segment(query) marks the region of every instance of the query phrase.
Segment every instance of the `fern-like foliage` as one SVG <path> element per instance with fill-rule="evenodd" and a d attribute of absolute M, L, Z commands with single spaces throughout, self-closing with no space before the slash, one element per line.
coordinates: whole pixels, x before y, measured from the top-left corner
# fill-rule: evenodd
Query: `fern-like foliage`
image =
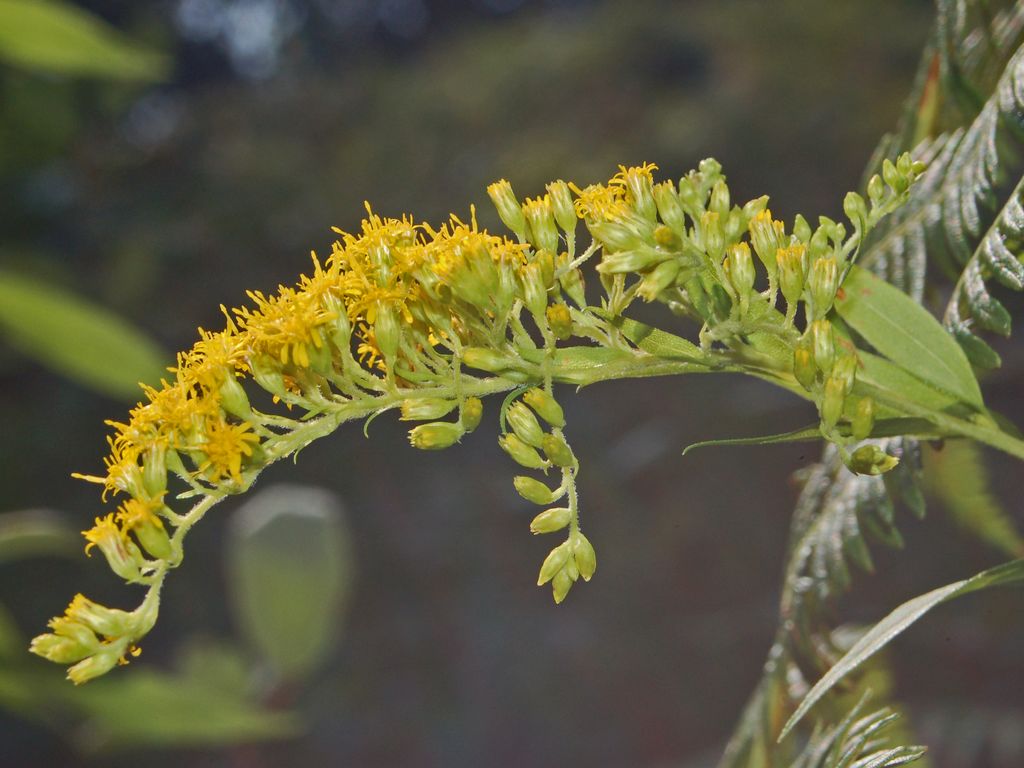
<path fill-rule="evenodd" d="M 1024 268 L 1018 256 L 1024 251 L 1024 206 L 1021 201 L 1023 179 L 1013 191 L 964 268 L 945 312 L 944 322 L 957 339 L 973 364 L 982 368 L 997 368 L 1002 362 L 997 352 L 976 334 L 979 329 L 1007 336 L 1011 329 L 1011 316 L 1002 303 L 990 294 L 989 283 L 993 280 L 1006 287 L 1018 291 L 1024 288 Z"/>
<path fill-rule="evenodd" d="M 970 126 L 919 147 L 918 156 L 929 163 L 930 169 L 912 194 L 908 204 L 876 231 L 865 246 L 864 260 L 899 287 L 917 298 L 921 297 L 924 284 L 924 265 L 928 260 L 937 261 L 954 272 L 971 260 L 972 254 L 997 216 L 1001 206 L 1024 172 L 1024 53 L 1023 49 L 1012 57 L 992 96 Z"/>
<path fill-rule="evenodd" d="M 866 695 L 847 715 L 839 724 L 828 728 L 819 728 L 812 735 L 802 753 L 792 764 L 791 768 L 893 768 L 915 762 L 925 754 L 925 748 L 918 746 L 891 746 L 886 731 L 900 716 L 886 707 L 863 715 L 867 701 Z"/>
<path fill-rule="evenodd" d="M 974 334 L 979 329 L 1009 333 L 1009 315 L 987 289 L 990 279 L 1017 290 L 1024 286 L 1024 269 L 1017 258 L 1024 246 L 1024 47 L 1024 3 L 980 0 L 937 0 L 938 17 L 897 129 L 883 139 L 867 168 L 865 178 L 881 170 L 881 157 L 909 150 L 930 169 L 914 187 L 909 202 L 881 225 L 865 243 L 859 262 L 919 301 L 924 300 L 930 264 L 936 264 L 957 280 L 945 322 L 975 365 L 998 365 L 998 356 Z M 885 450 L 902 457 L 900 468 L 886 479 L 848 474 L 831 448 L 827 448 L 820 463 L 806 471 L 793 519 L 780 608 L 779 627 L 762 676 L 725 751 L 719 768 L 765 768 L 778 765 L 825 768 L 905 765 L 919 758 L 923 750 L 881 747 L 869 737 L 889 722 L 890 712 L 861 718 L 859 704 L 837 727 L 815 730 L 801 753 L 797 738 L 776 741 L 783 723 L 814 680 L 838 658 L 831 613 L 836 598 L 850 587 L 856 569 L 871 570 L 870 540 L 896 548 L 903 542 L 895 521 L 898 501 L 920 516 L 925 512 L 920 484 L 920 447 L 913 439 L 886 440 Z"/>
<path fill-rule="evenodd" d="M 884 476 L 854 475 L 847 470 L 833 448 L 827 449 L 823 460 L 809 470 L 794 512 L 781 609 L 782 619 L 795 622 L 794 630 L 804 634 L 810 631 L 823 603 L 845 591 L 852 583 L 851 564 L 870 572 L 873 567 L 868 541 L 872 538 L 891 547 L 902 547 L 903 541 L 896 524 L 894 498 L 903 501 L 918 517 L 924 514 L 923 497 L 919 488 L 920 451 L 915 441 L 891 439 L 883 441 L 883 449 L 902 458 L 897 468 Z"/>

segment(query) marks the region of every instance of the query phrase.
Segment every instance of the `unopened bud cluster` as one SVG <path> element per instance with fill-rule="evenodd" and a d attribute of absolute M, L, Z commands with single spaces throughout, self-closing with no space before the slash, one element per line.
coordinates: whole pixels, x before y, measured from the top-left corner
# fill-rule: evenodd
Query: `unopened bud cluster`
<path fill-rule="evenodd" d="M 518 464 L 528 469 L 547 471 L 552 468 L 560 471 L 561 483 L 554 489 L 545 481 L 526 475 L 516 476 L 514 486 L 519 495 L 532 503 L 549 508 L 535 516 L 529 526 L 533 534 L 553 533 L 568 529 L 568 538 L 549 553 L 540 570 L 538 586 L 551 582 L 555 603 L 561 603 L 575 582 L 581 577 L 588 582 L 596 569 L 596 557 L 593 547 L 580 530 L 575 483 L 578 463 L 564 436 L 565 417 L 561 406 L 545 388 L 535 387 L 523 393 L 522 398 L 511 403 L 504 414 L 508 430 L 499 440 L 499 445 Z M 564 500 L 565 506 L 551 506 Z"/>

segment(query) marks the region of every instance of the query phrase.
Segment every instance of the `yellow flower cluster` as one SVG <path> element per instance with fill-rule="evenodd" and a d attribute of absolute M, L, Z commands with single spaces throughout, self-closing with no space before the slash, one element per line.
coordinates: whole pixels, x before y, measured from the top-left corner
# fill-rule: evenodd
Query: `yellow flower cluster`
<path fill-rule="evenodd" d="M 186 496 L 216 497 L 245 490 L 266 463 L 302 446 L 286 444 L 284 437 L 299 421 L 254 410 L 245 382 L 252 382 L 290 409 L 296 405 L 310 416 L 354 402 L 413 395 L 418 387 L 435 387 L 459 375 L 457 359 L 465 347 L 498 348 L 507 341 L 510 319 L 528 303 L 539 325 L 545 323 L 547 305 L 564 301 L 554 266 L 571 258 L 542 248 L 540 242 L 557 251 L 559 238 L 551 197 L 546 195 L 519 207 L 523 221 L 514 240 L 480 229 L 473 210 L 468 223 L 455 216 L 438 228 L 406 218 L 383 218 L 369 208 L 357 234 L 342 232 L 325 262 L 313 255 L 313 270 L 293 287 L 281 286 L 274 295 L 250 291 L 251 306 L 224 312 L 227 326 L 217 333 L 200 329 L 197 344 L 182 354 L 161 387 L 143 387 L 145 401 L 132 409 L 126 422 L 108 422 L 113 429 L 103 476 L 75 475 L 103 486 L 103 494 L 126 494 L 129 500 L 84 533 L 90 550 L 99 549 L 115 572 L 129 582 L 158 585 L 165 571 L 181 559 L 179 527 L 186 519 L 166 505 L 169 475 L 183 481 Z M 105 632 L 91 616 L 75 609 L 79 600 L 52 625 L 54 633 L 36 638 L 32 650 L 61 663 L 77 662 L 70 675 L 77 683 L 104 672 L 111 664 L 94 661 L 99 651 L 118 645 L 120 662 L 133 645 Z M 429 448 L 452 444 L 479 421 L 479 401 L 455 393 L 446 410 L 459 405 L 461 418 L 453 424 L 424 425 L 410 435 L 414 445 Z M 144 623 L 136 616 L 123 627 L 135 631 Z M 498 183 L 506 199 L 514 197 L 506 181 Z M 568 187 L 558 185 L 564 210 Z M 582 302 L 582 287 L 568 293 Z M 571 226 L 564 215 L 558 223 Z"/>
<path fill-rule="evenodd" d="M 533 386 L 526 404 L 504 404 L 513 428 L 501 444 L 519 464 L 534 469 L 561 468 L 562 484 L 554 490 L 525 475 L 517 479 L 517 491 L 540 505 L 567 496 L 568 507 L 549 510 L 534 529 L 570 529 L 568 542 L 541 572 L 560 601 L 579 574 L 588 580 L 597 562 L 578 526 L 574 483 L 577 466 L 550 399 L 557 344 L 581 337 L 616 354 L 619 375 L 654 375 L 667 370 L 631 345 L 615 321 L 635 298 L 664 302 L 675 312 L 701 321 L 702 353 L 729 355 L 716 362 L 742 363 L 752 334 L 773 334 L 784 347 L 796 349 L 795 364 L 783 362 L 783 374 L 796 377 L 823 407 L 822 417 L 831 435 L 852 377 L 834 374 L 826 324 L 841 267 L 869 226 L 900 200 L 874 195 L 870 212 L 859 195 L 847 200 L 855 237 L 828 219 L 814 231 L 799 216 L 791 237 L 767 210 L 767 197 L 734 206 L 719 165 L 709 159 L 678 181 L 654 182 L 654 165 L 621 168 L 607 183 L 585 186 L 552 181 L 541 196 L 520 202 L 506 180 L 486 190 L 512 238 L 483 231 L 472 209 L 468 222 L 454 216 L 437 228 L 407 218 L 383 218 L 368 208 L 358 234 L 342 232 L 325 261 L 312 254 L 313 272 L 271 294 L 249 291 L 250 306 L 228 312 L 221 332 L 200 331 L 196 345 L 180 355 L 159 388 L 144 387 L 145 400 L 113 427 L 103 476 L 79 476 L 129 498 L 115 512 L 99 518 L 84 537 L 123 579 L 150 587 L 142 606 L 130 613 L 98 606 L 80 597 L 32 645 L 33 652 L 71 667 L 70 678 L 81 683 L 122 662 L 155 621 L 162 578 L 182 560 L 182 538 L 219 498 L 246 490 L 265 465 L 295 452 L 349 420 L 400 407 L 403 419 L 426 421 L 409 432 L 414 447 L 439 450 L 457 442 L 481 421 L 480 395 Z M 579 266 L 600 251 L 597 270 L 604 295 L 591 306 Z M 575 247 L 577 222 L 582 219 L 594 242 L 579 256 Z M 200 499 L 186 515 L 175 512 L 166 501 L 174 495 Z M 560 380 L 581 384 L 597 370 L 589 362 Z M 759 291 L 752 251 L 763 264 L 769 290 Z M 793 327 L 798 302 L 817 330 Z M 774 309 L 779 288 L 788 304 L 786 318 Z M 537 427 L 531 408 L 551 425 L 550 434 Z M 455 421 L 430 421 L 458 409 Z M 481 377 L 466 374 L 464 367 L 496 375 Z M 648 366 L 643 374 L 628 368 L 632 363 Z M 289 413 L 269 411 L 282 402 Z M 762 350 L 752 351 L 761 366 Z"/>

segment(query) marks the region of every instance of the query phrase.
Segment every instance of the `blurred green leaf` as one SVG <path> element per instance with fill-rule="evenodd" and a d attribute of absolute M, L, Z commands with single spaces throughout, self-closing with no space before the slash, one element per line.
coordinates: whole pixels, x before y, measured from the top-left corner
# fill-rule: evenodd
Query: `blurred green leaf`
<path fill-rule="evenodd" d="M 277 485 L 260 492 L 235 513 L 228 545 L 228 564 L 235 611 L 248 640 L 282 676 L 295 679 L 311 673 L 324 659 L 338 630 L 350 588 L 352 569 L 351 549 L 338 498 L 329 491 L 300 485 Z"/>
<path fill-rule="evenodd" d="M 213 680 L 184 675 L 174 675 L 143 669 L 115 680 L 105 680 L 73 690 L 68 696 L 69 702 L 85 714 L 86 721 L 79 730 L 79 741 L 83 749 L 92 751 L 141 745 L 189 747 L 288 737 L 299 732 L 300 723 L 295 713 L 268 711 L 238 691 L 223 689 Z"/>
<path fill-rule="evenodd" d="M 947 441 L 940 450 L 928 450 L 924 453 L 925 465 L 924 481 L 928 490 L 938 497 L 952 518 L 960 527 L 1008 555 L 1020 557 L 1024 554 L 1024 539 L 1012 519 L 992 492 L 989 471 L 983 460 L 978 444 L 967 441 Z"/>
<path fill-rule="evenodd" d="M 16 654 L 23 654 L 27 645 L 27 641 L 22 635 L 6 607 L 0 604 L 0 658 L 6 662 Z"/>
<path fill-rule="evenodd" d="M 65 555 L 73 553 L 78 554 L 81 550 L 81 537 L 63 520 L 55 513 L 49 510 L 40 509 L 5 513 L 0 516 L 0 563 L 23 558 L 44 555 Z"/>
<path fill-rule="evenodd" d="M 102 393 L 133 401 L 139 397 L 138 382 L 157 384 L 170 357 L 140 331 L 109 311 L 49 285 L 7 272 L 0 272 L 0 328 L 22 352 L 46 364 L 54 370 Z"/>
<path fill-rule="evenodd" d="M 47 0 L 0 0 L 0 57 L 17 66 L 50 73 L 132 80 L 158 80 L 166 74 L 169 62 L 164 55 L 129 41 L 101 19 L 74 5 Z"/>

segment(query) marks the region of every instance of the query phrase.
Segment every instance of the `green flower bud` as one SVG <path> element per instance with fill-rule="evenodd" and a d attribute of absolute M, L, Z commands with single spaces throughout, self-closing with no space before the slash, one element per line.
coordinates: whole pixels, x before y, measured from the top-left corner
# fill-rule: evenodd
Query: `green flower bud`
<path fill-rule="evenodd" d="M 898 172 L 903 176 L 911 176 L 913 173 L 913 169 L 914 163 L 909 153 L 904 152 L 896 159 L 896 167 Z"/>
<path fill-rule="evenodd" d="M 692 214 L 696 214 L 703 210 L 703 203 L 701 195 L 695 180 L 689 177 L 682 177 L 679 182 L 679 197 L 680 203 L 684 210 Z"/>
<path fill-rule="evenodd" d="M 564 231 L 568 233 L 575 231 L 577 218 L 569 188 L 565 181 L 559 180 L 546 185 L 556 223 Z"/>
<path fill-rule="evenodd" d="M 698 171 L 704 183 L 704 189 L 708 188 L 721 177 L 722 166 L 715 158 L 705 158 L 700 161 L 698 165 Z"/>
<path fill-rule="evenodd" d="M 680 271 L 679 261 L 671 260 L 660 264 L 644 276 L 636 294 L 646 302 L 650 302 L 654 300 L 665 290 L 673 285 Z"/>
<path fill-rule="evenodd" d="M 659 215 L 664 224 L 677 233 L 685 232 L 685 215 L 676 192 L 675 186 L 671 179 L 657 184 L 653 188 L 653 193 Z"/>
<path fill-rule="evenodd" d="M 522 466 L 532 469 L 546 469 L 550 464 L 540 454 L 536 449 L 523 441 L 515 433 L 507 433 L 499 438 L 499 445 L 512 459 Z"/>
<path fill-rule="evenodd" d="M 573 332 L 573 326 L 571 314 L 568 307 L 562 303 L 558 303 L 549 306 L 546 311 L 546 319 L 557 340 L 565 340 L 571 337 Z"/>
<path fill-rule="evenodd" d="M 614 253 L 603 252 L 601 261 L 596 267 L 599 272 L 609 274 L 640 272 L 645 271 L 671 258 L 670 254 L 647 247 L 642 247 L 634 250 L 619 251 Z"/>
<path fill-rule="evenodd" d="M 853 473 L 867 475 L 878 475 L 886 473 L 896 467 L 899 463 L 899 458 L 888 454 L 876 445 L 868 444 L 857 448 L 848 459 L 847 466 Z"/>
<path fill-rule="evenodd" d="M 433 422 L 416 426 L 408 434 L 410 444 L 417 449 L 426 450 L 439 450 L 447 448 L 459 442 L 465 431 L 461 424 L 446 422 Z"/>
<path fill-rule="evenodd" d="M 874 174 L 869 181 L 867 187 L 868 198 L 876 205 L 879 203 L 884 193 L 884 185 L 882 179 L 878 174 Z"/>
<path fill-rule="evenodd" d="M 585 294 L 585 282 L 583 273 L 580 269 L 576 268 L 566 271 L 560 278 L 560 283 L 563 290 L 576 305 L 581 308 L 587 305 Z"/>
<path fill-rule="evenodd" d="M 815 319 L 824 318 L 831 308 L 838 288 L 838 265 L 835 259 L 831 257 L 821 257 L 814 261 L 807 283 L 812 302 Z"/>
<path fill-rule="evenodd" d="M 800 243 L 807 244 L 811 238 L 812 232 L 811 227 L 803 215 L 797 214 L 794 219 L 793 234 Z"/>
<path fill-rule="evenodd" d="M 85 626 L 93 633 L 109 638 L 115 638 L 130 634 L 136 630 L 136 620 L 133 614 L 122 610 L 109 608 L 94 602 L 78 593 L 74 598 L 66 611 L 66 618 Z"/>
<path fill-rule="evenodd" d="M 660 247 L 666 250 L 675 251 L 681 248 L 683 244 L 682 238 L 676 232 L 666 225 L 660 224 L 654 228 L 653 236 L 655 243 Z"/>
<path fill-rule="evenodd" d="M 722 219 L 723 225 L 722 227 L 726 242 L 733 243 L 739 241 L 745 232 L 748 224 L 747 220 L 740 209 L 734 208 Z"/>
<path fill-rule="evenodd" d="M 378 302 L 373 326 L 376 343 L 386 361 L 393 360 L 397 354 L 401 339 L 401 328 L 396 308 L 392 305 L 382 302 Z"/>
<path fill-rule="evenodd" d="M 720 179 L 713 185 L 708 208 L 712 211 L 716 213 L 720 216 L 724 216 L 728 214 L 730 207 L 730 193 L 727 185 L 724 179 Z"/>
<path fill-rule="evenodd" d="M 853 387 L 858 363 L 855 355 L 851 354 L 842 354 L 838 356 L 831 372 L 831 376 L 840 380 L 843 384 L 845 394 L 849 394 Z"/>
<path fill-rule="evenodd" d="M 478 398 L 474 397 L 470 397 L 463 402 L 460 417 L 460 423 L 466 433 L 472 432 L 479 424 L 482 418 L 483 406 L 482 401 Z"/>
<path fill-rule="evenodd" d="M 842 380 L 834 377 L 829 377 L 825 383 L 824 392 L 820 408 L 820 413 L 823 430 L 827 433 L 833 430 L 841 417 L 846 396 L 845 384 Z"/>
<path fill-rule="evenodd" d="M 772 219 L 771 211 L 766 208 L 751 219 L 748 225 L 752 245 L 756 254 L 765 267 L 769 275 L 774 275 L 776 270 L 776 253 L 779 248 L 784 246 L 784 229 L 782 223 Z"/>
<path fill-rule="evenodd" d="M 522 275 L 524 304 L 534 317 L 542 317 L 547 306 L 548 298 L 547 292 L 544 282 L 541 265 L 537 263 L 528 263 L 523 269 Z"/>
<path fill-rule="evenodd" d="M 544 288 L 549 289 L 554 286 L 555 264 L 554 252 L 551 250 L 541 250 L 535 255 L 534 263 L 540 264 Z"/>
<path fill-rule="evenodd" d="M 810 347 L 806 345 L 799 345 L 794 351 L 794 374 L 798 381 L 806 390 L 811 391 L 816 381 L 817 373 L 817 369 L 814 360 L 813 353 Z"/>
<path fill-rule="evenodd" d="M 567 569 L 564 568 L 552 578 L 552 586 L 553 598 L 556 604 L 563 602 L 574 582 Z"/>
<path fill-rule="evenodd" d="M 526 240 L 526 222 L 521 205 L 515 195 L 510 184 L 507 180 L 503 179 L 488 186 L 487 191 L 503 223 L 511 231 L 521 240 Z"/>
<path fill-rule="evenodd" d="M 220 404 L 224 411 L 243 420 L 249 420 L 253 418 L 250 404 L 246 392 L 233 373 L 229 373 L 222 383 L 219 389 Z"/>
<path fill-rule="evenodd" d="M 260 387 L 271 394 L 286 400 L 290 395 L 285 385 L 280 365 L 277 361 L 268 356 L 260 356 L 250 360 L 250 368 L 253 374 L 253 378 Z"/>
<path fill-rule="evenodd" d="M 466 366 L 497 374 L 503 374 L 514 367 L 509 359 L 503 355 L 486 348 L 476 347 L 468 347 L 463 350 L 462 361 Z"/>
<path fill-rule="evenodd" d="M 586 537 L 581 532 L 576 531 L 571 538 L 572 551 L 574 560 L 580 574 L 584 580 L 589 582 L 596 570 L 596 554 L 594 548 Z"/>
<path fill-rule="evenodd" d="M 813 321 L 809 328 L 812 340 L 815 362 L 820 370 L 826 375 L 830 373 L 835 361 L 835 351 L 834 332 L 831 324 L 828 320 L 821 319 Z"/>
<path fill-rule="evenodd" d="M 556 547 L 548 554 L 541 567 L 538 578 L 538 586 L 541 586 L 551 580 L 565 565 L 573 553 L 571 552 L 569 540 Z"/>
<path fill-rule="evenodd" d="M 544 511 L 537 515 L 530 524 L 530 529 L 533 534 L 539 534 L 555 532 L 564 528 L 570 523 L 572 517 L 571 512 L 568 508 L 560 507 L 556 507 Z"/>
<path fill-rule="evenodd" d="M 533 199 L 527 198 L 522 208 L 528 227 L 528 240 L 539 250 L 544 250 L 554 253 L 558 248 L 559 237 L 549 195 Z"/>
<path fill-rule="evenodd" d="M 181 478 L 185 478 L 190 476 L 189 472 L 186 468 L 178 452 L 173 449 L 166 449 L 165 459 L 167 468 Z"/>
<path fill-rule="evenodd" d="M 848 218 L 853 224 L 857 230 L 863 231 L 866 227 L 868 215 L 867 205 L 863 197 L 855 192 L 849 192 L 845 197 L 843 203 L 844 212 Z"/>
<path fill-rule="evenodd" d="M 90 631 L 91 641 L 87 644 L 76 639 L 62 634 L 48 633 L 35 637 L 30 644 L 29 651 L 34 654 L 53 662 L 61 664 L 69 664 L 77 662 L 93 653 L 99 649 L 99 640 Z M 59 618 L 53 621 L 61 621 Z M 87 631 L 85 627 L 80 628 Z"/>
<path fill-rule="evenodd" d="M 540 388 L 533 388 L 523 393 L 522 400 L 549 424 L 554 427 L 560 428 L 565 426 L 565 419 L 563 410 L 551 394 Z"/>
<path fill-rule="evenodd" d="M 515 402 L 506 410 L 506 420 L 509 426 L 521 440 L 529 445 L 539 448 L 542 444 L 544 433 L 534 413 L 522 402 Z"/>
<path fill-rule="evenodd" d="M 760 213 L 766 209 L 770 198 L 766 195 L 747 201 L 742 208 L 742 214 L 747 223 Z"/>
<path fill-rule="evenodd" d="M 887 158 L 883 161 L 882 170 L 882 177 L 886 184 L 894 190 L 898 194 L 905 190 L 907 186 L 907 181 L 897 169 L 893 162 Z"/>
<path fill-rule="evenodd" d="M 729 248 L 729 253 L 723 263 L 723 268 L 733 287 L 741 298 L 748 296 L 752 289 L 756 278 L 756 273 L 749 246 L 745 243 L 737 243 Z"/>
<path fill-rule="evenodd" d="M 873 399 L 869 397 L 862 397 L 857 402 L 852 422 L 852 434 L 855 439 L 859 440 L 863 440 L 869 437 L 874 426 L 875 412 L 875 407 Z"/>
<path fill-rule="evenodd" d="M 568 445 L 563 438 L 557 435 L 549 433 L 544 435 L 542 439 L 542 448 L 545 454 L 550 461 L 557 466 L 562 467 L 572 467 L 576 465 L 576 459 Z"/>
<path fill-rule="evenodd" d="M 704 213 L 701 217 L 701 230 L 703 238 L 704 249 L 712 259 L 720 259 L 724 250 L 725 242 L 718 213 L 709 211 Z"/>
<path fill-rule="evenodd" d="M 121 644 L 112 644 L 103 647 L 96 653 L 84 659 L 73 666 L 68 670 L 68 677 L 76 686 L 107 673 L 121 660 L 125 649 Z"/>
<path fill-rule="evenodd" d="M 805 278 L 803 266 L 804 248 L 803 244 L 777 249 L 776 260 L 778 267 L 779 286 L 786 301 L 790 306 L 795 307 L 802 296 Z"/>
<path fill-rule="evenodd" d="M 327 295 L 324 299 L 325 307 L 334 314 L 334 318 L 329 325 L 331 342 L 339 349 L 347 350 L 351 342 L 351 323 L 344 305 L 335 296 Z"/>
<path fill-rule="evenodd" d="M 146 561 L 137 545 L 126 536 L 114 521 L 114 515 L 109 513 L 106 517 L 96 518 L 94 527 L 83 533 L 87 541 L 86 551 L 88 555 L 92 547 L 99 547 L 112 571 L 128 582 L 138 581 L 141 575 L 139 566 Z"/>
<path fill-rule="evenodd" d="M 596 240 L 605 246 L 606 251 L 613 252 L 628 251 L 644 246 L 651 234 L 651 230 L 647 223 L 639 219 L 632 219 L 626 220 L 616 219 L 595 221 L 587 219 L 587 227 Z"/>
<path fill-rule="evenodd" d="M 434 420 L 442 418 L 453 410 L 457 404 L 457 401 L 440 398 L 418 398 L 403 400 L 400 407 L 401 414 L 400 419 L 404 421 L 411 421 Z"/>
<path fill-rule="evenodd" d="M 167 489 L 167 448 L 162 442 L 156 442 L 144 453 L 144 464 L 142 472 L 142 485 L 148 495 L 153 498 L 159 498 Z"/>
<path fill-rule="evenodd" d="M 625 173 L 625 181 L 634 210 L 643 218 L 652 222 L 657 219 L 657 209 L 653 193 L 653 182 L 650 172 L 647 167 L 639 168 L 633 167 L 627 169 Z"/>
<path fill-rule="evenodd" d="M 556 492 L 550 489 L 543 483 L 529 476 L 516 476 L 514 479 L 514 486 L 519 495 L 528 501 L 540 505 L 546 505 L 552 503 L 563 494 Z"/>
<path fill-rule="evenodd" d="M 171 559 L 172 551 L 168 535 L 161 520 L 156 513 L 166 509 L 159 500 L 145 500 L 138 498 L 132 498 L 122 504 L 115 517 L 123 533 L 132 532 L 147 553 L 158 559 Z"/>

